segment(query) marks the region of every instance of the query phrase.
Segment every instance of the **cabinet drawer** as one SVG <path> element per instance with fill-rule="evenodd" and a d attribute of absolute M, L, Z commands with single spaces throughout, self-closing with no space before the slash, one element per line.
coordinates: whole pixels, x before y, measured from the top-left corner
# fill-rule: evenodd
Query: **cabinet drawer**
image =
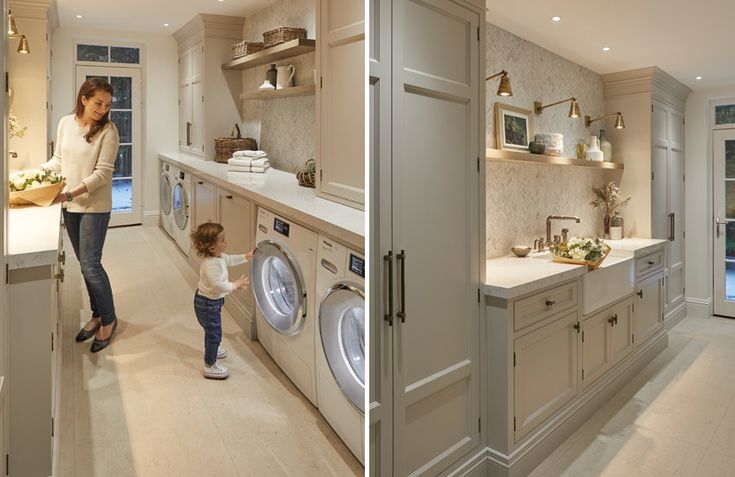
<path fill-rule="evenodd" d="M 636 259 L 636 280 L 658 270 L 663 269 L 664 265 L 664 251 L 661 250 Z"/>
<path fill-rule="evenodd" d="M 556 313 L 577 305 L 578 297 L 578 291 L 577 282 L 575 281 L 533 295 L 515 302 L 514 307 L 514 330 L 517 331 L 532 324 L 540 321 Z"/>

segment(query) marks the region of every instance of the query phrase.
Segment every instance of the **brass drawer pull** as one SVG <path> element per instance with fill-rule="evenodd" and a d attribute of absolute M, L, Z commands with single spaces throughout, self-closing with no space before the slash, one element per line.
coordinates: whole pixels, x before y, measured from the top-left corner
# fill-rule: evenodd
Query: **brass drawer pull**
<path fill-rule="evenodd" d="M 648 260 L 648 265 L 654 265 L 655 263 L 655 261 L 653 260 Z"/>
<path fill-rule="evenodd" d="M 545 302 L 545 304 L 548 308 L 549 307 L 553 306 L 556 302 L 556 301 L 547 299 Z"/>
<path fill-rule="evenodd" d="M 637 294 L 640 298 L 643 298 L 643 291 L 642 289 L 638 291 Z"/>

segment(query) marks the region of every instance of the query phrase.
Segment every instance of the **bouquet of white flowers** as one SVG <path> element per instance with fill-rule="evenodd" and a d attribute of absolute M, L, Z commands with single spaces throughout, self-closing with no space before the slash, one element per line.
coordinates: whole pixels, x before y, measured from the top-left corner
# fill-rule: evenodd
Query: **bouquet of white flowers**
<path fill-rule="evenodd" d="M 610 252 L 610 247 L 599 239 L 574 237 L 567 241 L 551 246 L 550 250 L 554 261 L 565 263 L 584 264 L 588 265 L 594 269 L 598 268 Z"/>
<path fill-rule="evenodd" d="M 58 173 L 45 169 L 39 169 L 35 170 L 23 170 L 9 173 L 10 205 L 32 205 L 47 206 L 51 204 L 56 196 L 62 191 L 65 185 L 64 178 Z"/>

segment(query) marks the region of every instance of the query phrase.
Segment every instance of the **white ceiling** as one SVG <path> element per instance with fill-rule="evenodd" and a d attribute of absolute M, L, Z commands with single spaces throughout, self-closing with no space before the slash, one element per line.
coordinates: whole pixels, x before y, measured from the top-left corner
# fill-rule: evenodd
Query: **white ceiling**
<path fill-rule="evenodd" d="M 624 0 L 602 1 L 576 0 L 485 0 L 488 10 L 486 18 L 491 23 L 600 74 L 651 66 L 659 67 L 692 89 L 730 85 L 735 85 L 735 72 L 733 31 L 735 33 L 735 0 Z M 550 19 L 554 16 L 562 17 L 556 24 Z M 601 51 L 604 46 L 611 48 L 608 52 Z M 703 76 L 701 81 L 695 80 L 695 76 Z"/>
<path fill-rule="evenodd" d="M 275 3 L 275 0 L 225 0 L 221 2 L 217 0 L 122 0 L 118 1 L 106 0 L 56 0 L 60 27 L 75 28 L 73 27 L 143 32 L 172 33 L 189 21 L 198 13 L 238 16 L 247 16 Z M 163 23 L 168 23 L 169 27 L 164 27 Z M 82 15 L 81 19 L 76 18 L 76 15 Z"/>

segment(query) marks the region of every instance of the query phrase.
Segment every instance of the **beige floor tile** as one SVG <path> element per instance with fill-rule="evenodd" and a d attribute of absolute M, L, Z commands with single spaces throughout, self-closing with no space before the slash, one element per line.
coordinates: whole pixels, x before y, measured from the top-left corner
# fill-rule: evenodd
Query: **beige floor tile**
<path fill-rule="evenodd" d="M 695 475 L 697 477 L 731 477 L 735 475 L 735 458 L 728 457 L 712 451 L 708 450 L 703 457 Z"/>

